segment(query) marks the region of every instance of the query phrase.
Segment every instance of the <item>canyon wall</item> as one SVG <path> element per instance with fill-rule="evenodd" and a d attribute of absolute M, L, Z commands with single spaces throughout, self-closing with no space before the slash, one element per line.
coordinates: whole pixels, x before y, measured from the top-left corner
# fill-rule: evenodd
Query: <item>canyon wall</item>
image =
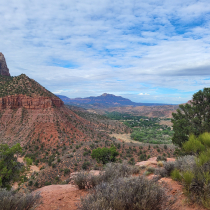
<path fill-rule="evenodd" d="M 15 109 L 21 107 L 23 107 L 27 109 L 40 109 L 49 108 L 54 106 L 56 107 L 60 107 L 64 105 L 63 101 L 58 98 L 51 98 L 38 96 L 36 97 L 31 97 L 24 95 L 17 95 L 13 96 L 8 96 L 0 98 L 0 110 L 8 108 Z"/>

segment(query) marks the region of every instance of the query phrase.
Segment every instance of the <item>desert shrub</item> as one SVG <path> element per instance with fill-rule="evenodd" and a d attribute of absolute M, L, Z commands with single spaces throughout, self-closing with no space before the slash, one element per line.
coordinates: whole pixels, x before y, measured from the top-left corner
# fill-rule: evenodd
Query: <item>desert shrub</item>
<path fill-rule="evenodd" d="M 158 167 L 163 167 L 163 162 L 162 161 L 158 161 L 157 164 Z"/>
<path fill-rule="evenodd" d="M 66 168 L 64 170 L 64 176 L 70 173 L 70 169 Z"/>
<path fill-rule="evenodd" d="M 163 166 L 164 164 L 163 168 L 164 167 L 167 172 L 167 176 L 170 176 L 171 172 L 175 169 L 175 162 L 164 162 Z"/>
<path fill-rule="evenodd" d="M 198 137 L 198 140 L 205 146 L 210 148 L 210 133 L 206 132 L 202 134 L 201 133 Z"/>
<path fill-rule="evenodd" d="M 36 181 L 34 184 L 35 187 L 38 187 L 39 185 L 40 184 Z"/>
<path fill-rule="evenodd" d="M 33 161 L 31 158 L 27 157 L 25 157 L 24 160 L 26 162 L 27 166 L 28 166 L 32 165 Z"/>
<path fill-rule="evenodd" d="M 182 173 L 184 184 L 186 189 L 189 190 L 189 188 L 192 182 L 194 177 L 194 173 L 191 171 L 186 171 Z"/>
<path fill-rule="evenodd" d="M 141 161 L 146 161 L 147 159 L 147 158 L 146 154 L 141 154 L 139 158 Z"/>
<path fill-rule="evenodd" d="M 209 162 L 210 162 L 210 149 L 206 150 L 208 151 L 204 151 L 199 154 L 198 158 L 196 158 L 196 164 L 199 166 L 201 166 Z"/>
<path fill-rule="evenodd" d="M 35 206 L 38 202 L 40 197 L 39 193 L 27 194 L 26 195 L 12 191 L 7 191 L 4 189 L 0 189 L 0 208 L 3 210 L 28 210 Z"/>
<path fill-rule="evenodd" d="M 110 182 L 120 177 L 128 177 L 131 175 L 139 172 L 139 168 L 138 167 L 129 165 L 125 162 L 121 163 L 109 163 L 105 165 L 104 171 L 101 171 L 99 175 L 98 176 L 94 176 L 89 174 L 86 172 L 82 171 L 75 175 L 75 176 L 73 179 L 75 184 L 78 185 L 79 189 L 83 189 L 87 188 L 88 189 L 94 187 L 99 184 L 103 182 Z"/>
<path fill-rule="evenodd" d="M 80 189 L 90 188 L 89 187 L 89 174 L 87 172 L 81 171 L 77 173 L 73 178 L 74 182 L 79 188 Z"/>
<path fill-rule="evenodd" d="M 32 186 L 33 185 L 33 181 L 30 180 L 28 183 L 28 186 Z"/>
<path fill-rule="evenodd" d="M 155 169 L 155 170 L 154 174 L 157 175 L 161 175 L 159 176 L 164 177 L 168 176 L 168 174 L 165 168 L 159 168 Z"/>
<path fill-rule="evenodd" d="M 191 169 L 189 170 L 193 170 L 193 167 L 194 169 L 196 165 L 195 156 L 189 155 L 185 155 L 187 156 L 178 157 L 175 162 L 175 168 L 176 168 L 181 171 L 185 171 Z"/>
<path fill-rule="evenodd" d="M 85 170 L 87 170 L 90 165 L 90 162 L 86 162 L 86 160 L 82 165 L 82 169 Z"/>
<path fill-rule="evenodd" d="M 51 185 L 51 182 L 47 181 L 45 182 L 45 186 Z"/>
<path fill-rule="evenodd" d="M 167 158 L 163 156 L 158 156 L 156 160 L 157 162 L 160 161 L 167 161 Z"/>
<path fill-rule="evenodd" d="M 150 167 L 146 170 L 152 173 L 156 172 L 155 171 L 155 168 L 151 167 Z"/>
<path fill-rule="evenodd" d="M 135 165 L 135 161 L 134 158 L 131 158 L 128 163 L 131 165 Z"/>
<path fill-rule="evenodd" d="M 129 178 L 121 178 L 115 179 L 112 183 L 103 182 L 99 185 L 96 186 L 92 194 L 90 194 L 86 197 L 81 199 L 81 205 L 78 209 L 85 210 L 95 210 L 106 209 L 125 210 L 129 209 L 138 210 L 160 210 L 164 204 L 167 200 L 167 197 L 165 192 L 161 187 L 157 185 L 153 182 L 146 179 L 142 177 L 131 177 Z"/>
<path fill-rule="evenodd" d="M 176 181 L 181 181 L 182 179 L 182 177 L 178 169 L 174 169 L 171 173 L 171 178 Z"/>
<path fill-rule="evenodd" d="M 117 163 L 110 163 L 106 164 L 105 168 L 103 173 L 101 173 L 101 180 L 104 182 L 108 182 L 117 178 L 122 177 L 127 177 L 137 172 L 137 167 L 129 165 L 125 162 L 121 163 L 123 164 Z"/>
<path fill-rule="evenodd" d="M 198 140 L 201 139 L 201 135 L 200 137 L 199 135 L 200 138 L 196 138 L 196 136 L 194 135 L 190 135 L 189 140 L 187 141 L 183 144 L 182 148 L 186 153 L 191 154 L 198 154 L 200 152 L 205 150 L 206 149 L 204 145 Z"/>

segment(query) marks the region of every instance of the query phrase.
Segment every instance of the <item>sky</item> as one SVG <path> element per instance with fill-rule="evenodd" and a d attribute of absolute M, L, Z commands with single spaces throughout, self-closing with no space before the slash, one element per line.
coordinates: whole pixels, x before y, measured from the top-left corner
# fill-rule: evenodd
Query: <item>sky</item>
<path fill-rule="evenodd" d="M 128 98 L 136 102 L 147 102 L 177 104 L 184 103 L 191 99 L 194 93 L 206 87 L 210 87 L 210 0 L 178 0 L 174 1 L 164 0 L 70 0 L 0 0 L 0 15 L 1 19 L 0 30 L 0 50 L 5 56 L 10 73 L 13 76 L 24 74 L 34 79 L 53 93 L 67 96 L 71 98 L 81 97 L 98 96 L 104 93 L 109 93 Z"/>

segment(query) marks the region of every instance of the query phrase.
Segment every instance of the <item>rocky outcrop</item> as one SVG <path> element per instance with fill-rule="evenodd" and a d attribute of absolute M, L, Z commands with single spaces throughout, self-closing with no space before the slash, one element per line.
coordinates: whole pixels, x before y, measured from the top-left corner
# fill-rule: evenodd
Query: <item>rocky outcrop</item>
<path fill-rule="evenodd" d="M 24 95 L 17 95 L 13 96 L 8 96 L 1 98 L 0 99 L 0 110 L 8 108 L 15 109 L 21 107 L 23 107 L 27 109 L 40 109 L 49 108 L 55 106 L 55 107 L 59 107 L 63 106 L 63 101 L 59 99 L 55 98 L 41 97 L 39 96 L 35 97 L 31 97 Z"/>
<path fill-rule="evenodd" d="M 0 52 L 0 75 L 5 76 L 10 76 L 9 69 L 8 69 L 4 55 Z"/>

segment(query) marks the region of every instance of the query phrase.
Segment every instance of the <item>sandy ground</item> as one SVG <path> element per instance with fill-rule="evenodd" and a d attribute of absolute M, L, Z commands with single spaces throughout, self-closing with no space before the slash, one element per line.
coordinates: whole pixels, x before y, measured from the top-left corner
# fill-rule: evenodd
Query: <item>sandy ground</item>
<path fill-rule="evenodd" d="M 158 123 L 161 125 L 166 125 L 172 127 L 173 123 L 171 121 L 167 120 L 162 120 Z"/>
<path fill-rule="evenodd" d="M 110 137 L 114 137 L 120 141 L 125 141 L 123 142 L 131 143 L 132 142 L 133 143 L 142 144 L 142 142 L 135 141 L 131 139 L 130 134 L 117 134 L 113 133 L 115 134 L 109 134 Z"/>

